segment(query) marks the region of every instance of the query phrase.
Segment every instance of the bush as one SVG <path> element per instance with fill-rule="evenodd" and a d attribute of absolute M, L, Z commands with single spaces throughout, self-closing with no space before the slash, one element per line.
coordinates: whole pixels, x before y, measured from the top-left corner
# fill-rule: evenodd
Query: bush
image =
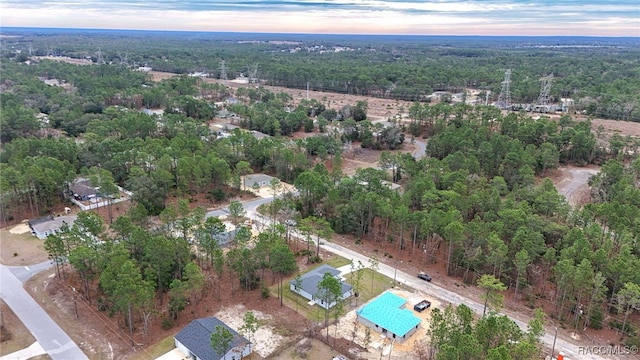
<path fill-rule="evenodd" d="M 174 326 L 173 321 L 169 318 L 164 318 L 161 325 L 162 329 L 167 330 L 171 329 Z"/>
<path fill-rule="evenodd" d="M 298 256 L 311 256 L 312 254 L 313 253 L 309 250 L 304 249 L 306 250 L 301 250 L 298 254 Z"/>
<path fill-rule="evenodd" d="M 311 257 L 310 256 L 309 261 L 311 263 L 320 263 L 322 262 L 322 258 L 316 255 L 315 255 Z"/>
<path fill-rule="evenodd" d="M 602 329 L 603 325 L 604 316 L 603 312 L 600 308 L 596 308 L 591 316 L 589 326 L 592 328 L 597 330 Z"/>
<path fill-rule="evenodd" d="M 262 285 L 261 290 L 261 294 L 262 298 L 266 299 L 270 297 L 270 291 L 268 287 L 264 285 Z"/>
<path fill-rule="evenodd" d="M 207 197 L 209 200 L 214 201 L 218 201 L 218 202 L 226 200 L 226 194 L 222 189 L 216 188 L 210 191 Z"/>
<path fill-rule="evenodd" d="M 613 320 L 608 324 L 613 328 L 623 332 L 624 333 L 630 336 L 633 336 L 635 332 L 634 333 L 633 329 L 629 323 L 625 323 L 624 330 L 622 327 L 622 322 L 617 321 Z"/>
<path fill-rule="evenodd" d="M 640 337 L 635 336 L 631 336 L 627 338 L 623 343 L 625 346 L 639 348 L 640 346 Z"/>

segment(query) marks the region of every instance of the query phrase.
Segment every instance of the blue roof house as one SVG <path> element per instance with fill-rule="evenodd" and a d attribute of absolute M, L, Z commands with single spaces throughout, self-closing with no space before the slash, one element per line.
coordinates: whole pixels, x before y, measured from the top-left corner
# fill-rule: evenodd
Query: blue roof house
<path fill-rule="evenodd" d="M 290 290 L 302 296 L 320 306 L 326 309 L 328 309 L 336 305 L 337 302 L 327 303 L 324 300 L 320 299 L 321 295 L 318 289 L 318 285 L 322 280 L 325 273 L 329 273 L 341 281 L 342 291 L 341 300 L 346 299 L 352 295 L 352 286 L 349 284 L 344 282 L 340 277 L 340 271 L 328 265 L 324 264 L 304 274 L 300 277 L 301 281 L 300 287 L 296 287 L 296 283 L 295 279 L 290 281 Z"/>
<path fill-rule="evenodd" d="M 253 349 L 253 345 L 249 341 L 234 330 L 218 319 L 214 317 L 195 319 L 182 330 L 176 334 L 174 338 L 176 347 L 182 351 L 189 359 L 200 360 L 240 360 L 250 355 Z M 230 345 L 230 349 L 224 354 L 219 353 L 211 347 L 211 334 L 215 332 L 218 325 L 227 328 L 234 337 Z"/>
<path fill-rule="evenodd" d="M 407 300 L 388 291 L 382 294 L 367 304 L 357 311 L 357 318 L 359 322 L 384 335 L 400 343 L 409 338 L 419 327 L 421 320 L 412 313 L 412 311 L 405 308 Z"/>

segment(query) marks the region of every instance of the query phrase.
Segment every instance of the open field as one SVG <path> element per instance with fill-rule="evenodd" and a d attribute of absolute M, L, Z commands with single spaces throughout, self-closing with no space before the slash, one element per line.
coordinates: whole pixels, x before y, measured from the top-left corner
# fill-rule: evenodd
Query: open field
<path fill-rule="evenodd" d="M 44 241 L 32 235 L 27 225 L 22 223 L 10 228 L 0 229 L 0 263 L 12 266 L 23 266 L 38 263 L 48 259 L 48 255 L 44 248 Z"/>

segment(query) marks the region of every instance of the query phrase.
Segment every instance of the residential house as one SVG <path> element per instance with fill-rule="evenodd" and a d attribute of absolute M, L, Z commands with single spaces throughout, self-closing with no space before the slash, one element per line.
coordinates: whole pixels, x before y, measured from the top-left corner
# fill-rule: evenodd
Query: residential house
<path fill-rule="evenodd" d="M 27 221 L 32 233 L 32 234 L 41 239 L 46 239 L 49 235 L 57 233 L 61 231 L 65 227 L 71 227 L 74 223 L 77 217 L 76 215 L 54 216 L 50 215 L 50 216 L 43 217 Z"/>
<path fill-rule="evenodd" d="M 250 355 L 253 350 L 253 344 L 227 325 L 215 317 L 197 319 L 193 321 L 178 333 L 174 336 L 175 346 L 183 352 L 189 359 L 200 360 L 239 360 Z M 211 345 L 211 336 L 216 330 L 216 326 L 221 326 L 227 329 L 233 335 L 233 339 L 230 345 L 230 350 L 223 354 L 217 352 Z"/>
<path fill-rule="evenodd" d="M 77 178 L 74 182 L 70 187 L 71 193 L 72 191 L 73 198 L 79 201 L 86 201 L 91 199 L 97 197 L 97 188 L 92 185 L 90 180 L 85 178 Z"/>
<path fill-rule="evenodd" d="M 274 177 L 264 174 L 257 174 L 247 175 L 244 180 L 245 188 L 249 189 L 257 187 L 259 188 L 262 187 L 269 186 Z"/>
<path fill-rule="evenodd" d="M 300 287 L 297 287 L 296 280 L 292 280 L 289 282 L 290 286 L 290 290 L 302 296 L 310 301 L 310 303 L 315 303 L 326 309 L 333 307 L 338 302 L 333 302 L 329 304 L 318 298 L 319 294 L 318 286 L 327 272 L 341 281 L 342 289 L 342 300 L 346 299 L 352 295 L 352 286 L 349 284 L 344 282 L 340 275 L 340 271 L 328 265 L 324 264 L 301 276 Z"/>
<path fill-rule="evenodd" d="M 251 133 L 255 139 L 260 140 L 265 138 L 269 138 L 271 136 L 258 131 L 252 130 Z"/>
<path fill-rule="evenodd" d="M 357 320 L 361 323 L 395 341 L 401 343 L 410 337 L 420 327 L 421 319 L 415 316 L 412 311 L 405 308 L 407 300 L 389 291 L 388 290 L 370 302 L 364 305 L 361 309 L 356 312 L 357 316 Z"/>

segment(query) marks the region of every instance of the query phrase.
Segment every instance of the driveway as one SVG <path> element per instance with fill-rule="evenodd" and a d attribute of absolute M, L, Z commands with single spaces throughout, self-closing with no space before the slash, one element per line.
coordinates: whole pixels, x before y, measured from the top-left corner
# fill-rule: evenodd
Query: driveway
<path fill-rule="evenodd" d="M 589 178 L 599 172 L 599 170 L 591 168 L 585 168 L 571 167 L 567 170 L 567 168 L 561 169 L 566 175 L 567 171 L 569 176 L 565 176 L 557 185 L 558 192 L 565 197 L 567 201 L 571 206 L 575 206 L 577 200 L 574 195 L 577 193 L 580 188 L 587 186 Z"/>
<path fill-rule="evenodd" d="M 25 281 L 37 272 L 48 268 L 52 265 L 48 262 L 22 267 L 11 267 L 0 265 L 0 296 L 7 304 L 30 332 L 48 355 L 55 360 L 82 360 L 88 358 L 77 345 L 51 318 L 23 287 Z"/>

